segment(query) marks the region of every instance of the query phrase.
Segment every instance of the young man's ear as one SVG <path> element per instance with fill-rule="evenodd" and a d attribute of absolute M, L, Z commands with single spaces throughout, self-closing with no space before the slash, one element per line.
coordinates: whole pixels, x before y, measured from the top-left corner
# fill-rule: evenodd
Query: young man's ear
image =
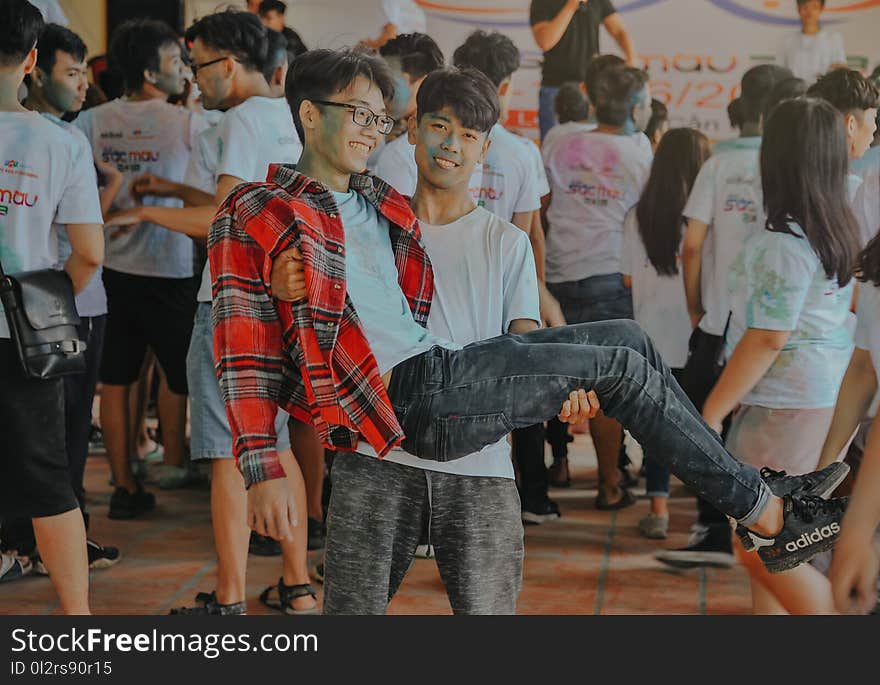
<path fill-rule="evenodd" d="M 303 100 L 300 105 L 299 112 L 301 124 L 304 130 L 314 130 L 317 126 L 320 114 L 319 115 L 319 110 L 310 100 Z"/>
<path fill-rule="evenodd" d="M 486 138 L 483 145 L 479 162 L 482 163 L 484 160 L 491 146 L 492 142 L 489 136 L 488 131 L 486 134 Z"/>
<path fill-rule="evenodd" d="M 24 74 L 32 74 L 32 73 L 36 67 L 38 51 L 35 45 L 30 51 L 24 62 Z"/>
<path fill-rule="evenodd" d="M 500 84 L 497 91 L 500 98 L 504 98 L 508 93 L 511 87 L 512 80 L 510 76 Z"/>
<path fill-rule="evenodd" d="M 414 115 L 409 118 L 407 124 L 407 139 L 409 144 L 415 145 L 417 141 L 417 136 L 418 122 L 417 120 L 418 116 Z"/>
<path fill-rule="evenodd" d="M 851 112 L 846 115 L 844 119 L 847 136 L 848 145 L 850 148 L 850 152 L 852 152 L 853 140 L 860 126 L 859 115 L 855 112 Z"/>

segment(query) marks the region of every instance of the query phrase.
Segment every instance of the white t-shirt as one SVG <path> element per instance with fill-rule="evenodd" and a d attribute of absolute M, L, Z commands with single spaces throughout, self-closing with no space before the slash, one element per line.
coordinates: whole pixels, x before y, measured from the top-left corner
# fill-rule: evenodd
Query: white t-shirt
<path fill-rule="evenodd" d="M 527 236 L 522 230 L 479 207 L 451 224 L 440 226 L 420 223 L 424 243 L 434 269 L 435 291 L 427 328 L 440 337 L 464 345 L 505 334 L 515 319 L 529 319 L 539 322 L 537 279 L 531 246 Z M 393 462 L 427 470 L 470 476 L 514 478 L 509 442 L 505 438 L 473 454 L 450 462 L 442 462 L 420 459 L 398 448 L 390 452 L 385 458 Z M 363 441 L 358 448 L 360 453 L 376 456 Z"/>
<path fill-rule="evenodd" d="M 562 139 L 568 134 L 576 131 L 583 132 L 594 131 L 597 127 L 596 122 L 579 122 L 573 121 L 555 125 L 550 129 L 542 141 L 540 149 L 546 159 L 548 156 L 548 151 L 555 147 L 557 139 Z M 653 149 L 650 140 L 644 132 L 639 132 L 632 135 L 632 138 L 639 148 L 645 151 L 653 157 Z"/>
<path fill-rule="evenodd" d="M 208 125 L 204 118 L 182 107 L 173 106 L 162 100 L 130 101 L 122 97 L 81 113 L 74 122 L 90 142 L 94 156 L 115 165 L 124 175 L 123 185 L 114 203 L 114 208 L 123 209 L 136 205 L 128 187 L 133 179 L 149 172 L 176 182 L 182 182 L 196 138 Z M 133 275 L 168 278 L 186 278 L 193 275 L 193 255 L 192 240 L 187 236 L 144 221 L 131 232 L 123 235 L 121 231 L 108 231 L 105 253 L 105 268 Z M 148 196 L 142 199 L 145 205 L 183 207 L 179 199 Z"/>
<path fill-rule="evenodd" d="M 86 286 L 75 298 L 77 311 L 81 317 L 93 317 L 107 314 L 107 299 L 102 277 L 103 267 L 99 267 Z M 43 113 L 44 117 L 62 128 L 72 136 L 76 152 L 78 173 L 92 180 L 97 191 L 98 183 L 90 145 L 81 131 L 71 124 L 51 114 Z M 59 254 L 58 268 L 62 268 L 72 252 L 65 225 L 56 225 L 55 229 L 57 233 Z M 91 209 L 92 218 L 87 223 L 103 224 L 103 219 L 98 192 L 92 194 L 87 192 L 81 199 L 85 208 Z"/>
<path fill-rule="evenodd" d="M 667 365 L 673 368 L 684 368 L 688 357 L 691 324 L 687 306 L 679 246 L 677 261 L 679 272 L 674 276 L 660 275 L 649 260 L 644 243 L 639 233 L 636 212 L 634 207 L 627 216 L 624 227 L 624 237 L 621 270 L 632 277 L 632 294 L 635 319 L 651 338 Z"/>
<path fill-rule="evenodd" d="M 764 227 L 764 215 L 759 163 L 761 141 L 760 137 L 746 137 L 730 141 L 724 150 L 712 156 L 701 168 L 683 213 L 685 217 L 710 225 L 702 250 L 701 285 L 702 303 L 705 313 L 699 324 L 700 329 L 709 334 L 718 336 L 723 335 L 730 311 L 728 291 L 728 276 L 731 267 L 747 237 L 756 229 Z"/>
<path fill-rule="evenodd" d="M 864 247 L 880 230 L 880 147 L 876 147 L 869 150 L 859 163 L 853 165 L 853 170 L 861 177 L 862 181 L 856 193 L 853 203 L 854 212 L 860 224 L 861 243 Z"/>
<path fill-rule="evenodd" d="M 46 23 L 54 23 L 65 27 L 69 25 L 68 19 L 61 7 L 58 0 L 29 0 L 31 4 L 39 9 Z"/>
<path fill-rule="evenodd" d="M 406 34 L 416 32 L 427 33 L 427 19 L 423 10 L 412 0 L 381 0 L 380 11 L 383 26 L 389 23 L 396 25 L 398 34 Z"/>
<path fill-rule="evenodd" d="M 770 368 L 752 390 L 742 399 L 742 403 L 770 408 L 801 409 L 831 407 L 835 405 L 840 384 L 852 353 L 851 327 L 853 316 L 850 310 L 854 285 L 853 280 L 841 289 L 836 280 L 827 278 L 821 262 L 798 225 L 792 222 L 788 225 L 797 235 L 762 230 L 754 232 L 746 241 L 730 271 L 731 321 L 726 343 L 728 359 L 748 328 L 793 332 Z"/>
<path fill-rule="evenodd" d="M 35 112 L 0 112 L 0 161 L 0 257 L 4 270 L 10 273 L 51 268 L 59 263 L 59 249 L 55 224 L 93 223 L 101 214 L 94 168 L 86 169 L 79 149 L 70 133 Z M 5 316 L 0 307 L 0 338 L 9 338 L 9 332 Z"/>
<path fill-rule="evenodd" d="M 650 171 L 652 160 L 651 151 L 640 147 L 633 137 L 574 129 L 571 133 L 558 137 L 550 150 L 545 152 L 544 159 L 552 191 L 552 198 L 547 213 L 549 232 L 547 237 L 546 280 L 551 283 L 572 282 L 599 275 L 619 273 L 623 238 L 623 225 L 627 212 L 637 203 Z"/>
<path fill-rule="evenodd" d="M 828 71 L 833 64 L 845 64 L 847 60 L 841 35 L 835 31 L 824 29 L 813 35 L 806 35 L 801 31 L 787 36 L 780 47 L 777 57 L 778 63 L 792 71 L 795 77 L 805 80 L 808 84 L 812 84 Z"/>
<path fill-rule="evenodd" d="M 188 184 L 208 192 L 214 192 L 220 175 L 235 176 L 245 182 L 265 181 L 270 163 L 294 164 L 298 162 L 302 149 L 286 99 L 254 96 L 227 111 L 216 126 L 205 131 L 199 136 L 191 164 L 187 170 L 187 177 L 193 181 Z M 197 297 L 198 302 L 211 302 L 211 276 L 207 263 L 202 271 L 202 281 Z M 205 188 L 209 178 L 212 184 L 210 189 Z"/>
<path fill-rule="evenodd" d="M 857 310 L 857 320 L 855 334 L 855 346 L 861 349 L 869 351 L 876 373 L 880 373 L 880 288 L 870 283 L 860 283 L 859 288 Z M 880 393 L 876 394 L 867 415 L 873 417 L 877 415 L 880 398 Z"/>
<path fill-rule="evenodd" d="M 546 175 L 538 172 L 543 169 L 537 149 L 531 142 L 508 131 L 497 123 L 490 131 L 489 138 L 492 142 L 482 166 L 476 168 L 469 183 L 469 190 L 475 202 L 508 222 L 515 213 L 540 209 L 540 198 L 549 192 Z M 376 161 L 375 173 L 402 194 L 410 197 L 414 194 L 418 178 L 418 171 L 414 154 L 415 147 L 409 144 L 406 136 L 401 136 L 386 145 Z"/>

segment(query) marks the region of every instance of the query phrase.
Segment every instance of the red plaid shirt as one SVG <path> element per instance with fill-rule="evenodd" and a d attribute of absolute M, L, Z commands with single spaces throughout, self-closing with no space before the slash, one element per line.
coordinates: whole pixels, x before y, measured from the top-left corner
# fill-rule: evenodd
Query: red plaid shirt
<path fill-rule="evenodd" d="M 215 361 L 232 431 L 234 453 L 247 485 L 284 476 L 275 447 L 276 439 L 274 424 L 278 405 L 297 420 L 314 425 L 326 447 L 338 450 L 354 450 L 362 437 L 382 456 L 403 440 L 403 435 L 357 315 L 347 294 L 345 276 L 345 235 L 334 197 L 323 185 L 297 172 L 293 166 L 271 165 L 266 183 L 244 183 L 233 190 L 214 219 L 207 244 L 213 284 L 213 308 Z M 433 271 L 421 242 L 418 224 L 405 198 L 375 176 L 351 176 L 350 187 L 364 196 L 389 223 L 399 282 L 416 322 L 425 327 L 433 294 Z M 291 305 L 274 300 L 269 291 L 272 261 L 282 251 L 297 246 L 303 255 L 308 299 Z"/>

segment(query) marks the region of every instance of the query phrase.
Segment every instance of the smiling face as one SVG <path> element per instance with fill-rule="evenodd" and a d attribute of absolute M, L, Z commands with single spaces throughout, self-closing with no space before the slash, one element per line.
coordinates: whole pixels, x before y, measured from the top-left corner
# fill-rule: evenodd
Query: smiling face
<path fill-rule="evenodd" d="M 40 86 L 48 103 L 61 112 L 78 112 L 82 108 L 88 87 L 87 70 L 85 62 L 64 51 L 56 50 L 54 65 L 50 73 L 46 74 L 41 71 L 38 75 Z"/>
<path fill-rule="evenodd" d="M 490 145 L 487 132 L 482 132 L 464 127 L 459 118 L 451 108 L 447 106 L 438 111 L 425 113 L 418 122 L 410 119 L 409 142 L 415 145 L 415 156 L 420 178 L 437 188 L 446 189 L 462 186 L 466 190 L 476 164 L 481 163 Z"/>
<path fill-rule="evenodd" d="M 354 123 L 352 108 L 318 105 L 307 100 L 302 103 L 300 114 L 306 136 L 306 145 L 312 148 L 336 170 L 345 174 L 362 173 L 366 167 L 367 160 L 384 135 L 378 132 L 378 123 L 375 119 L 366 127 Z M 385 115 L 386 108 L 382 93 L 378 86 L 364 76 L 358 76 L 348 87 L 327 97 L 327 101 L 369 108 L 375 115 Z"/>

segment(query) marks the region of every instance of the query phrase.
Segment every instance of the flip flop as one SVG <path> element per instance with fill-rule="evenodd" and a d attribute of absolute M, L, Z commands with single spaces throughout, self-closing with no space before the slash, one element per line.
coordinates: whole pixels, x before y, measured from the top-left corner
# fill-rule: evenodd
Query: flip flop
<path fill-rule="evenodd" d="M 292 602 L 295 598 L 310 596 L 317 600 L 316 592 L 310 584 L 301 584 L 288 586 L 283 584 L 283 578 L 279 578 L 278 584 L 266 588 L 259 597 L 261 603 L 270 608 L 288 615 L 315 615 L 319 613 L 318 605 L 308 609 L 297 609 L 293 607 Z M 274 590 L 275 597 L 270 597 Z"/>
<path fill-rule="evenodd" d="M 629 490 L 621 488 L 622 495 L 620 499 L 612 503 L 608 503 L 604 496 L 600 493 L 596 498 L 595 505 L 595 509 L 603 511 L 611 511 L 623 509 L 636 503 L 636 498 Z"/>
<path fill-rule="evenodd" d="M 31 561 L 14 555 L 10 553 L 0 553 L 0 583 L 17 580 L 31 573 L 33 566 Z"/>

